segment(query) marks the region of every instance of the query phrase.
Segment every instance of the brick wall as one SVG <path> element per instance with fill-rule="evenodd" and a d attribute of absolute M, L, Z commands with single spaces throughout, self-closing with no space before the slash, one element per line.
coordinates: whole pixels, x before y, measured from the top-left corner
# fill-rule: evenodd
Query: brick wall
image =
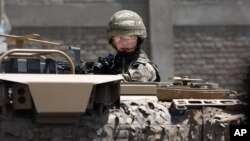
<path fill-rule="evenodd" d="M 233 26 L 227 27 L 174 27 L 174 35 L 175 39 L 174 43 L 175 57 L 174 67 L 176 75 L 185 75 L 189 76 L 193 78 L 200 78 L 206 81 L 211 82 L 219 83 L 220 86 L 224 88 L 229 88 L 233 90 L 242 91 L 243 89 L 243 80 L 246 76 L 247 71 L 250 64 L 250 26 Z"/>

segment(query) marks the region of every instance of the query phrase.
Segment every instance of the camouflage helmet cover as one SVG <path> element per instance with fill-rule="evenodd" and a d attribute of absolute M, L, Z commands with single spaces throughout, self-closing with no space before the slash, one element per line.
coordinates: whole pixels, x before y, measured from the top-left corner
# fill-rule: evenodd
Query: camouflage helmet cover
<path fill-rule="evenodd" d="M 107 35 L 109 40 L 114 36 L 125 35 L 135 35 L 143 39 L 145 39 L 147 36 L 146 28 L 145 27 L 141 17 L 136 13 L 132 11 L 128 10 L 122 10 L 115 13 L 115 14 L 111 16 L 108 27 L 107 31 Z"/>

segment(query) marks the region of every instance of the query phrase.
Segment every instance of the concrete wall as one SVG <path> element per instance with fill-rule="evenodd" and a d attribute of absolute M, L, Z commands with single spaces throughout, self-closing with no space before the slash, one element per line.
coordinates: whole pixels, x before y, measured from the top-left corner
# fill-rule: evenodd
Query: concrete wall
<path fill-rule="evenodd" d="M 151 39 L 150 37 L 151 49 L 152 57 L 154 62 L 158 65 L 159 65 L 159 72 L 161 76 L 161 80 L 163 81 L 167 81 L 167 78 L 174 75 L 173 56 L 174 56 L 173 51 L 173 32 L 172 11 L 172 5 L 171 0 L 158 0 L 157 2 L 153 0 L 150 0 L 149 6 L 150 10 L 150 31 Z"/>
<path fill-rule="evenodd" d="M 145 24 L 148 25 L 148 7 L 147 0 L 138 0 L 134 1 L 130 0 L 124 1 L 126 0 L 14 0 L 12 1 L 6 1 L 6 12 L 9 16 L 10 20 L 14 27 L 33 26 L 31 27 L 44 26 L 42 27 L 53 26 L 81 26 L 85 27 L 86 26 L 90 27 L 101 26 L 106 26 L 109 19 L 111 15 L 119 10 L 124 9 L 129 9 L 138 12 L 145 21 Z"/>

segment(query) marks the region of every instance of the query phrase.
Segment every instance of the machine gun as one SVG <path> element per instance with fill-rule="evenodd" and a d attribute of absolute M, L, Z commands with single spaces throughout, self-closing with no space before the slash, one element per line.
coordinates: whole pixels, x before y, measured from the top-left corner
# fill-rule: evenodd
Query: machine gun
<path fill-rule="evenodd" d="M 80 49 L 81 48 L 77 47 L 70 46 L 69 49 L 70 50 L 72 51 L 74 55 L 75 65 L 75 73 L 78 74 L 106 74 L 107 72 L 111 67 L 113 65 L 114 55 L 110 54 L 109 54 L 106 56 L 102 57 L 98 57 L 98 59 L 96 62 L 90 61 L 84 61 L 80 59 Z M 61 73 L 69 73 L 70 69 L 70 67 L 67 61 L 57 61 L 57 70 Z"/>
<path fill-rule="evenodd" d="M 93 73 L 96 74 L 103 74 L 107 73 L 107 72 L 111 67 L 113 65 L 114 55 L 110 54 L 106 55 L 108 56 L 103 57 L 99 57 L 97 62 L 94 64 L 93 69 Z"/>
<path fill-rule="evenodd" d="M 82 62 L 80 66 L 75 66 L 75 73 L 78 74 L 92 74 L 93 72 L 93 70 L 94 62 Z M 65 74 L 70 73 L 70 66 L 68 62 L 66 61 L 57 61 L 56 64 L 58 73 Z"/>

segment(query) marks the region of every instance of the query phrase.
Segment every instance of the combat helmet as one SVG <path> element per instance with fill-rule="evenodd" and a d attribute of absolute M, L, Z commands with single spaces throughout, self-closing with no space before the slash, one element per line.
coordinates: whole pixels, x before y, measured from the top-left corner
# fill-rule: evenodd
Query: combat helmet
<path fill-rule="evenodd" d="M 132 11 L 128 10 L 122 10 L 115 13 L 115 14 L 111 16 L 108 26 L 107 33 L 108 38 L 109 42 L 111 40 L 113 36 L 122 35 L 135 35 L 142 39 L 142 40 L 146 38 L 147 36 L 147 34 L 145 26 L 141 17 L 136 13 Z"/>

